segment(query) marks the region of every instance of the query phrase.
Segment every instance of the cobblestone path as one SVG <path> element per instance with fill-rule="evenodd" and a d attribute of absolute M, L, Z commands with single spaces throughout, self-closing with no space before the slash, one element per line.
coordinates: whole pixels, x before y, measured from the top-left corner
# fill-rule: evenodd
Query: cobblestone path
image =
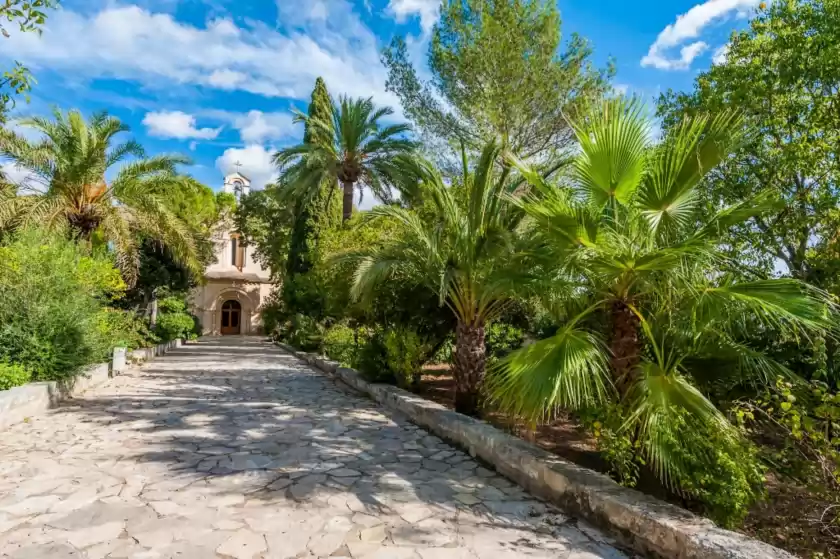
<path fill-rule="evenodd" d="M 598 532 L 540 502 L 454 448 L 257 338 L 210 338 L 181 349 L 118 378 L 73 403 L 0 432 L 0 556 L 18 559 L 181 558 L 274 558 L 356 557 L 390 559 L 623 558 Z"/>

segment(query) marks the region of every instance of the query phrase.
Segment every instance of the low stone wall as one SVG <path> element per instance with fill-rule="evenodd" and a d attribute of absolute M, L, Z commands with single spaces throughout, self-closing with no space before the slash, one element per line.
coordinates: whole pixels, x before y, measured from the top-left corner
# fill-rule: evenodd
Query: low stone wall
<path fill-rule="evenodd" d="M 379 403 L 406 415 L 413 421 L 494 466 L 499 472 L 520 484 L 534 494 L 552 502 L 606 530 L 623 543 L 644 554 L 660 557 L 683 559 L 794 559 L 789 553 L 738 533 L 719 528 L 711 521 L 637 491 L 620 486 L 608 477 L 564 460 L 516 437 L 507 434 L 486 423 L 458 413 L 394 386 L 369 383 L 355 370 L 341 367 L 335 362 L 302 352 L 284 344 L 279 345 L 309 364 L 335 376 L 353 388 L 369 395 Z"/>
<path fill-rule="evenodd" d="M 172 349 L 178 348 L 182 346 L 182 340 L 176 339 L 153 347 L 136 349 L 128 353 L 129 360 L 134 364 L 140 364 L 146 361 L 153 359 L 154 357 L 163 355 Z"/>
<path fill-rule="evenodd" d="M 60 381 L 38 382 L 31 383 L 0 392 L 0 429 L 19 422 L 56 406 L 60 401 L 78 396 L 88 390 L 104 383 L 112 377 L 111 365 L 106 363 L 89 366 L 77 375 Z M 141 362 L 158 355 L 162 355 L 171 349 L 181 345 L 180 339 L 154 347 L 132 352 L 132 361 L 134 361 L 133 354 L 143 350 L 144 358 Z M 115 370 L 116 375 L 121 371 Z"/>

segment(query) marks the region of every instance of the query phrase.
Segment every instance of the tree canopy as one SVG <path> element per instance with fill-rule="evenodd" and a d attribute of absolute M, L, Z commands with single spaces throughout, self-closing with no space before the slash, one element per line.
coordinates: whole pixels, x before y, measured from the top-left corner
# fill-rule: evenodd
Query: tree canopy
<path fill-rule="evenodd" d="M 386 87 L 398 96 L 408 117 L 431 141 L 462 142 L 477 151 L 489 140 L 500 140 L 503 146 L 527 158 L 539 154 L 543 159 L 570 146 L 573 137 L 566 118 L 575 116 L 608 91 L 612 68 L 597 69 L 591 61 L 592 50 L 588 42 L 576 34 L 561 48 L 561 18 L 555 2 L 542 0 L 448 0 L 442 4 L 440 20 L 434 28 L 428 58 L 431 79 L 424 82 L 411 63 L 405 39 L 397 38 L 383 52 L 383 60 L 390 72 Z"/>
<path fill-rule="evenodd" d="M 820 268 L 828 265 L 832 276 L 838 271 L 840 212 L 840 160 L 837 156 L 840 138 L 840 0 L 791 0 L 771 3 L 751 21 L 749 28 L 732 36 L 725 61 L 700 74 L 691 93 L 669 91 L 661 97 L 659 107 L 666 128 L 681 120 L 684 114 L 735 110 L 745 116 L 745 126 L 752 130 L 744 146 L 707 176 L 705 201 L 712 209 L 752 197 L 757 193 L 769 189 L 780 201 L 777 211 L 738 225 L 729 241 L 734 256 L 748 259 L 765 273 L 776 269 L 800 279 L 825 283 Z"/>

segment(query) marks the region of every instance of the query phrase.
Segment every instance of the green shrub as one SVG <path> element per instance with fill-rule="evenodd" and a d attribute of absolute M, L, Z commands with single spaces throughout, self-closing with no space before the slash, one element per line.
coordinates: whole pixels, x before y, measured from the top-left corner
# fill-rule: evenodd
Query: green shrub
<path fill-rule="evenodd" d="M 324 334 L 323 341 L 323 346 L 324 352 L 329 358 L 338 362 L 347 367 L 355 366 L 360 343 L 357 343 L 357 332 L 342 322 L 329 327 Z"/>
<path fill-rule="evenodd" d="M 414 331 L 404 328 L 394 328 L 387 330 L 377 329 L 369 336 L 359 352 L 358 363 L 358 368 L 365 378 L 372 382 L 396 384 L 407 389 L 418 380 L 422 366 L 425 362 L 430 351 L 429 345 Z"/>
<path fill-rule="evenodd" d="M 321 351 L 324 332 L 324 328 L 319 322 L 312 318 L 301 314 L 296 314 L 288 321 L 280 326 L 279 333 L 280 339 L 297 348 L 304 351 Z"/>
<path fill-rule="evenodd" d="M 395 384 L 396 380 L 389 366 L 387 358 L 387 348 L 385 344 L 385 333 L 380 329 L 373 329 L 359 350 L 357 361 L 357 368 L 364 378 L 369 381 L 379 383 Z"/>
<path fill-rule="evenodd" d="M 524 334 L 523 330 L 507 323 L 497 322 L 489 325 L 485 331 L 485 345 L 487 353 L 487 357 L 490 362 L 497 361 L 512 351 L 521 347 L 524 339 Z"/>
<path fill-rule="evenodd" d="M 403 388 L 411 388 L 419 379 L 421 370 L 429 351 L 428 346 L 415 331 L 403 328 L 389 330 L 384 336 L 385 360 L 388 368 L 399 386 Z"/>
<path fill-rule="evenodd" d="M 765 496 L 765 475 L 756 448 L 735 429 L 721 429 L 720 425 L 709 423 L 704 425 L 687 421 L 687 414 L 675 414 L 676 420 L 658 432 L 666 449 L 667 457 L 676 472 L 666 488 L 723 527 L 734 528 L 742 522 L 752 505 Z M 610 465 L 610 474 L 624 486 L 635 486 L 643 469 L 647 464 L 647 450 L 626 424 L 627 412 L 618 405 L 610 405 L 594 410 L 589 410 L 581 414 L 582 421 L 596 438 L 601 455 Z"/>
<path fill-rule="evenodd" d="M 699 429 L 683 421 L 671 426 L 669 432 L 672 436 L 670 447 L 672 458 L 679 466 L 680 476 L 676 481 L 678 490 L 700 506 L 703 513 L 725 528 L 736 528 L 747 515 L 752 505 L 766 495 L 764 469 L 759 460 L 756 448 L 744 438 L 724 431 L 712 425 Z"/>
<path fill-rule="evenodd" d="M 263 331 L 273 338 L 279 338 L 286 319 L 286 314 L 282 299 L 278 290 L 274 290 L 265 303 L 260 314 L 263 325 Z"/>
<path fill-rule="evenodd" d="M 175 312 L 173 313 L 165 313 L 158 316 L 155 332 L 162 342 L 167 342 L 178 338 L 187 339 L 193 334 L 196 328 L 196 319 L 192 315 L 181 312 Z"/>
<path fill-rule="evenodd" d="M 100 332 L 99 338 L 106 341 L 106 350 L 111 347 L 125 347 L 130 350 L 155 345 L 161 340 L 149 329 L 146 319 L 132 311 L 128 311 L 105 308 L 100 311 L 97 318 L 97 328 Z"/>
<path fill-rule="evenodd" d="M 28 383 L 32 377 L 32 372 L 21 365 L 17 364 L 12 364 L 5 362 L 0 362 L 0 390 L 6 390 Z"/>
<path fill-rule="evenodd" d="M 33 373 L 33 380 L 53 380 L 70 376 L 86 365 L 107 359 L 111 347 L 110 332 L 98 327 L 101 310 L 107 301 L 119 295 L 125 286 L 111 259 L 105 256 L 90 256 L 76 244 L 60 234 L 52 234 L 29 228 L 7 239 L 0 252 L 0 360 L 22 364 Z"/>
<path fill-rule="evenodd" d="M 162 298 L 158 302 L 158 309 L 159 313 L 186 313 L 187 306 L 185 301 L 182 297 L 172 296 Z"/>

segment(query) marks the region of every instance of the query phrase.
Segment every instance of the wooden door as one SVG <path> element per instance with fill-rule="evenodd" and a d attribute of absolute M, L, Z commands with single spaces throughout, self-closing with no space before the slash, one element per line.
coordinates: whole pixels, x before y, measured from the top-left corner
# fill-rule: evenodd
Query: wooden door
<path fill-rule="evenodd" d="M 241 306 L 239 302 L 234 300 L 228 300 L 222 305 L 221 328 L 221 335 L 233 335 L 240 334 L 241 324 Z"/>

